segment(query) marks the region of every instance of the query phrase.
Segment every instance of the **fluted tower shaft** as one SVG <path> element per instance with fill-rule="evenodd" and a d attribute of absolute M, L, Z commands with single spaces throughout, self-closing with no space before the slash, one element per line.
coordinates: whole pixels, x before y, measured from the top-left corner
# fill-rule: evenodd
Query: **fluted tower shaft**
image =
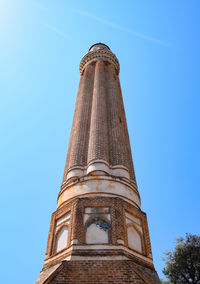
<path fill-rule="evenodd" d="M 63 180 L 63 184 L 69 183 L 71 179 L 88 175 L 98 174 L 115 176 L 125 178 L 137 189 L 130 145 L 120 85 L 119 78 L 119 64 L 117 58 L 106 46 L 101 44 L 92 48 L 83 58 L 80 65 L 81 78 L 77 98 L 68 151 Z"/>

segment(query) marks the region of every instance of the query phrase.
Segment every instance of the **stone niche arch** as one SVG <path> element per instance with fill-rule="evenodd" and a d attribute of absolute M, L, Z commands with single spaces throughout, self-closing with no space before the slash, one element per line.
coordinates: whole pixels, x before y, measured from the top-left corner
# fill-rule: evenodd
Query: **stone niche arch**
<path fill-rule="evenodd" d="M 143 252 L 142 245 L 142 238 L 141 234 L 134 224 L 132 223 L 127 225 L 127 233 L 128 243 L 128 247 L 132 249 L 141 253 Z"/>
<path fill-rule="evenodd" d="M 68 225 L 64 225 L 60 227 L 56 232 L 55 236 L 54 251 L 55 253 L 59 252 L 64 249 L 68 246 L 68 232 L 69 230 Z"/>
<path fill-rule="evenodd" d="M 110 227 L 110 223 L 106 220 L 100 217 L 94 217 L 96 218 L 91 218 L 86 222 L 85 229 L 86 229 L 85 240 L 86 244 L 108 244 L 109 242 L 110 237 L 109 235 Z"/>

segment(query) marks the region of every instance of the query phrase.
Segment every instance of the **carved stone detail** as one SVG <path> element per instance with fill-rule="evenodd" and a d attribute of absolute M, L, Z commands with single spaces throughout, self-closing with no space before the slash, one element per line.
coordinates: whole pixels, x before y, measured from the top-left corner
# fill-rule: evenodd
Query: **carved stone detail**
<path fill-rule="evenodd" d="M 106 61 L 114 65 L 114 66 L 116 70 L 117 74 L 119 74 L 120 68 L 120 66 L 117 58 L 110 50 L 106 49 L 98 49 L 100 50 L 90 51 L 82 58 L 80 65 L 80 74 L 82 75 L 86 66 L 91 63 L 97 61 L 97 60 Z"/>

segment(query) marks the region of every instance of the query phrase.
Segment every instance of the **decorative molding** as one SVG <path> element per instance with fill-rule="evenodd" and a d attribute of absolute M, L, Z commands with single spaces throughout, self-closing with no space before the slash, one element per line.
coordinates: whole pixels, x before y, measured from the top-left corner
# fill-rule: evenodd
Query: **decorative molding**
<path fill-rule="evenodd" d="M 82 75 L 87 65 L 93 62 L 96 62 L 97 60 L 106 61 L 114 65 L 114 66 L 116 70 L 117 74 L 119 74 L 120 68 L 120 66 L 117 58 L 110 50 L 106 49 L 98 49 L 100 50 L 90 51 L 82 58 L 80 65 L 80 74 Z"/>
<path fill-rule="evenodd" d="M 121 197 L 121 198 L 130 202 L 136 204 L 136 207 L 140 208 L 141 202 L 140 204 L 140 199 L 139 194 L 134 188 L 130 186 L 130 184 L 125 182 L 120 179 L 116 179 L 105 176 L 103 177 L 105 178 L 94 177 L 92 178 L 90 177 L 84 180 L 79 179 L 79 182 L 70 185 L 69 187 L 67 186 L 61 191 L 58 197 L 57 204 L 58 208 L 62 206 L 63 204 L 71 199 L 79 197 L 95 195 L 98 196 L 99 194 L 104 195 L 116 197 Z"/>
<path fill-rule="evenodd" d="M 140 196 L 139 193 L 137 189 L 137 184 L 131 180 L 131 182 L 127 179 L 119 176 L 109 175 L 105 176 L 105 175 L 98 176 L 92 175 L 87 175 L 87 174 L 80 177 L 77 177 L 68 181 L 68 182 L 63 183 L 57 199 L 58 200 L 60 196 L 64 191 L 69 189 L 71 187 L 79 183 L 82 183 L 86 181 L 94 180 L 98 181 L 99 180 L 108 180 L 116 182 L 118 182 L 127 186 L 137 194 L 140 200 Z"/>

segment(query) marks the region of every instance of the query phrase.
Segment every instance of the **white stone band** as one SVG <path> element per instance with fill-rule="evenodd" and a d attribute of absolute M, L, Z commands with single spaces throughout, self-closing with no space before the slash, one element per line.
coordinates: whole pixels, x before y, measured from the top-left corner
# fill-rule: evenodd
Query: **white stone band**
<path fill-rule="evenodd" d="M 57 204 L 58 208 L 68 201 L 76 197 L 92 196 L 90 195 L 96 196 L 100 194 L 100 196 L 115 197 L 120 197 L 130 203 L 134 203 L 136 207 L 140 208 L 141 204 L 139 194 L 128 182 L 123 181 L 116 178 L 114 179 L 108 176 L 91 176 L 89 177 L 87 176 L 81 180 L 77 183 L 72 184 L 63 188 L 59 195 Z"/>
<path fill-rule="evenodd" d="M 128 170 L 125 166 L 121 165 L 117 165 L 113 166 L 109 165 L 106 161 L 102 160 L 93 160 L 88 164 L 87 168 L 79 167 L 74 167 L 68 170 L 67 179 L 68 180 L 86 175 L 88 174 L 101 175 L 107 174 L 113 176 L 125 178 L 130 179 L 130 175 Z"/>

